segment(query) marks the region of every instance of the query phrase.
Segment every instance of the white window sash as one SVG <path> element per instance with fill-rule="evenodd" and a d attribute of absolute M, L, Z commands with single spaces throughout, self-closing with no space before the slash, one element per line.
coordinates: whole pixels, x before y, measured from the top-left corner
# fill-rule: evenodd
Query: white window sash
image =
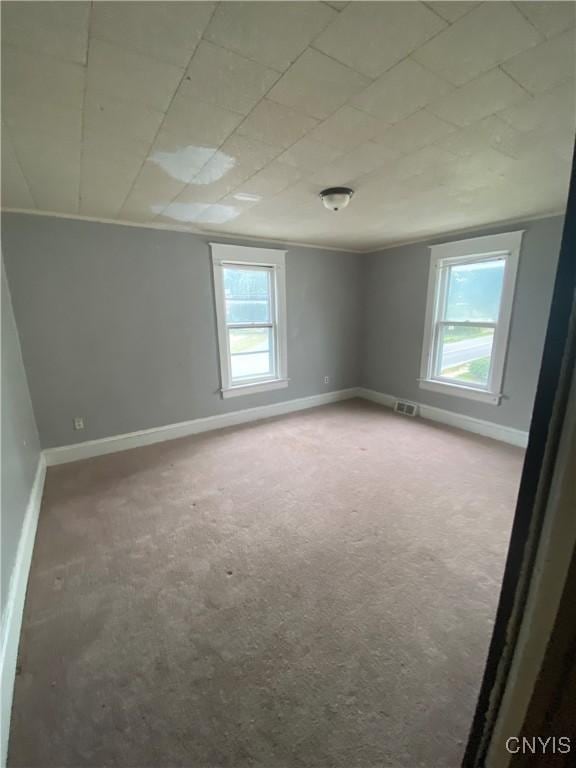
<path fill-rule="evenodd" d="M 430 380 L 459 386 L 460 383 L 449 377 L 444 377 L 439 373 L 441 348 L 440 343 L 440 334 L 443 326 L 458 327 L 490 328 L 494 330 L 493 345 L 496 337 L 497 323 L 491 322 L 449 321 L 443 320 L 437 320 L 432 345 L 432 363 L 430 367 Z M 493 358 L 491 355 L 491 364 L 489 374 L 489 380 L 486 386 L 470 384 L 467 388 L 489 392 L 493 392 L 492 386 L 493 370 Z M 463 381 L 461 385 L 465 387 L 467 386 Z"/>
<path fill-rule="evenodd" d="M 270 339 L 271 346 L 270 355 L 272 366 L 272 372 L 250 377 L 234 380 L 230 368 L 230 387 L 245 386 L 277 378 L 278 365 L 276 340 L 278 323 L 276 313 L 276 282 L 275 267 L 246 264 L 242 262 L 222 262 L 221 267 L 232 266 L 246 267 L 253 271 L 265 271 L 268 275 L 269 284 L 270 322 L 253 322 L 231 323 L 226 321 L 226 332 L 227 354 L 231 364 L 232 354 L 229 347 L 230 329 L 241 329 L 266 328 L 271 330 Z"/>
<path fill-rule="evenodd" d="M 434 246 L 431 247 L 431 255 L 424 336 L 419 383 L 420 387 L 428 390 L 470 398 L 498 405 L 503 395 L 502 390 L 519 254 L 523 231 L 501 234 Z M 498 318 L 495 322 L 465 321 L 445 321 L 447 283 L 450 267 L 470 263 L 480 263 L 504 258 L 505 267 Z M 494 328 L 489 378 L 486 386 L 464 383 L 439 375 L 440 333 L 443 326 L 476 327 Z"/>
<path fill-rule="evenodd" d="M 221 393 L 224 398 L 281 388 L 288 386 L 287 369 L 286 301 L 285 286 L 285 251 L 215 243 L 211 243 L 215 299 L 220 365 Z M 226 319 L 223 279 L 223 269 L 226 265 L 266 270 L 270 275 L 270 300 L 271 322 L 261 323 L 229 323 Z M 234 381 L 232 377 L 229 338 L 229 328 L 271 328 L 271 353 L 273 369 L 272 373 Z"/>

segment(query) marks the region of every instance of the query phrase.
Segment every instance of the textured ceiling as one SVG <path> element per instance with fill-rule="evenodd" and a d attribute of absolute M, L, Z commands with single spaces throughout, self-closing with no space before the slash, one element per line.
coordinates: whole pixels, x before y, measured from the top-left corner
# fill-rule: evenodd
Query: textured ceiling
<path fill-rule="evenodd" d="M 2 3 L 2 207 L 144 223 L 188 226 L 194 230 L 289 240 L 363 250 L 441 232 L 561 210 L 565 206 L 575 122 L 575 4 L 571 2 L 9 2 Z M 316 196 L 324 186 L 350 184 L 357 192 L 348 209 L 335 214 L 324 209 Z"/>

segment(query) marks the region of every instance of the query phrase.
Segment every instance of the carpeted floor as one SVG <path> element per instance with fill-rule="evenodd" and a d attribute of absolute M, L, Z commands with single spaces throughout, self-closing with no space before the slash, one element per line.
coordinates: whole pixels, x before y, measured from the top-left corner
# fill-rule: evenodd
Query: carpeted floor
<path fill-rule="evenodd" d="M 521 467 L 522 451 L 490 440 L 401 416 L 364 402 L 352 401 L 271 420 L 49 469 L 29 586 L 14 703 L 9 759 L 9 768 L 145 768 L 452 768 L 458 766 L 469 729 L 493 621 Z"/>

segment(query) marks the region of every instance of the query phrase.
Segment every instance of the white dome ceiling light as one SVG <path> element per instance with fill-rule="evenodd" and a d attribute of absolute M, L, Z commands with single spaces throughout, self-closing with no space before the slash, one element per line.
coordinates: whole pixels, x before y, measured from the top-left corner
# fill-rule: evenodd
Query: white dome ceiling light
<path fill-rule="evenodd" d="M 346 187 L 334 187 L 323 190 L 320 194 L 320 197 L 325 207 L 330 210 L 336 212 L 348 205 L 354 193 L 353 189 Z"/>

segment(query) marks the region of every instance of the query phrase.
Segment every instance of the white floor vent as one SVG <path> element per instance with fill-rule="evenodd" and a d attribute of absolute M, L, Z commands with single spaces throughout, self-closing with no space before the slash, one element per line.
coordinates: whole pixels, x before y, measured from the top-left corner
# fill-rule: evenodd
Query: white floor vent
<path fill-rule="evenodd" d="M 395 403 L 394 410 L 398 413 L 408 416 L 414 417 L 417 413 L 417 404 L 404 401 L 396 401 Z"/>

